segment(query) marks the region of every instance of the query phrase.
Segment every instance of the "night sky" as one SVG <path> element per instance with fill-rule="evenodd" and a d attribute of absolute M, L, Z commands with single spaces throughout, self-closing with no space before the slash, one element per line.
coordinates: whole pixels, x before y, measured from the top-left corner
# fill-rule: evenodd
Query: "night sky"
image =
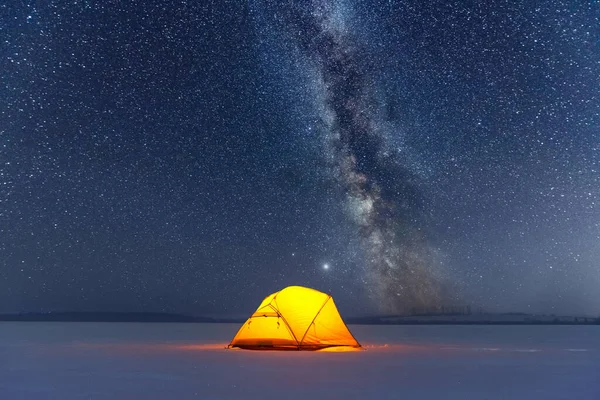
<path fill-rule="evenodd" d="M 41 311 L 158 311 L 206 315 L 246 315 L 269 293 L 296 283 L 332 293 L 343 315 L 402 312 L 443 305 L 470 305 L 492 311 L 600 314 L 600 4 L 596 1 L 325 1 L 256 0 L 242 1 L 8 1 L 0 7 L 0 312 Z"/>

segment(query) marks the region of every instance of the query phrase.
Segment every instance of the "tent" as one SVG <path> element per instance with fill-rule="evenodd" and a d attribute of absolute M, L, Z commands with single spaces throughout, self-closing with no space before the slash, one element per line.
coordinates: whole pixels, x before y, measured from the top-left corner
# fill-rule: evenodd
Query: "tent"
<path fill-rule="evenodd" d="M 227 348 L 233 348 L 275 350 L 292 350 L 357 349 L 361 347 L 343 321 L 331 296 L 316 290 L 299 286 L 290 286 L 266 297 L 257 309 L 240 328 Z"/>

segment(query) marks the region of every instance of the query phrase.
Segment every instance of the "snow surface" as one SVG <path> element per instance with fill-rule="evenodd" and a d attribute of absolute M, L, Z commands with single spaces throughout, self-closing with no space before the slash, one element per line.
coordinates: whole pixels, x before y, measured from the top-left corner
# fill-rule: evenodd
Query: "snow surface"
<path fill-rule="evenodd" d="M 600 399 L 600 326 L 349 326 L 352 332 L 366 349 L 359 352 L 336 353 L 294 352 L 265 352 L 223 349 L 237 331 L 239 325 L 227 324 L 0 322 L 0 399 L 190 399 L 445 399 Z"/>

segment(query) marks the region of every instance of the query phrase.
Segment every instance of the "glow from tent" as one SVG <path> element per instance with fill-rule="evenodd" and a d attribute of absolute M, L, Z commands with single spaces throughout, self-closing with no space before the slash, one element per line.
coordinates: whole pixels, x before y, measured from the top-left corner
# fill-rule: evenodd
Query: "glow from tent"
<path fill-rule="evenodd" d="M 320 350 L 325 348 L 340 347 L 361 348 L 360 344 L 356 341 L 343 321 L 331 296 L 313 289 L 299 286 L 290 286 L 266 297 L 255 311 L 241 327 L 228 347 L 255 350 Z"/>

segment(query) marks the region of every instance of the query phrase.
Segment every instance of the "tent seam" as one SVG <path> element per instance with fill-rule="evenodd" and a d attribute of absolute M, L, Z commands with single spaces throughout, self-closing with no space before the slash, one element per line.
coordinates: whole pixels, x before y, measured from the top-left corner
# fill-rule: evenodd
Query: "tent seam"
<path fill-rule="evenodd" d="M 307 329 L 304 334 L 301 341 L 298 345 L 299 346 L 301 346 L 301 343 L 303 343 L 306 336 L 310 328 L 313 324 L 316 319 L 324 307 L 331 298 L 331 295 L 327 295 L 327 298 L 321 306 L 318 311 L 315 315 L 311 322 L 308 326 Z"/>
<path fill-rule="evenodd" d="M 297 345 L 299 346 L 299 344 L 298 340 L 293 332 L 287 321 L 280 312 L 280 311 L 271 305 L 269 304 L 270 307 L 275 311 L 278 316 L 278 317 L 282 319 L 288 331 L 291 335 L 294 340 L 295 340 Z"/>

